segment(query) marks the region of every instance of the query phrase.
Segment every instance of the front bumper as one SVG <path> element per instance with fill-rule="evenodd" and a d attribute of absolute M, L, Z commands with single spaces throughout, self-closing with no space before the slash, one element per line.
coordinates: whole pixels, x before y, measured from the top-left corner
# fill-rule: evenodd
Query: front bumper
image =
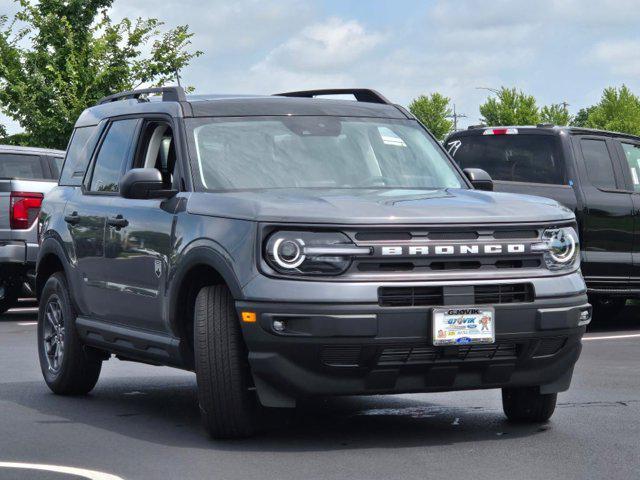
<path fill-rule="evenodd" d="M 381 307 L 376 304 L 263 302 L 237 301 L 237 312 L 255 312 L 257 321 L 253 323 L 242 322 L 243 333 L 249 352 L 249 359 L 260 400 L 267 406 L 294 406 L 296 398 L 309 396 L 423 392 L 526 386 L 539 386 L 543 393 L 559 392 L 569 388 L 573 369 L 581 350 L 581 339 L 586 327 L 580 319 L 581 312 L 590 308 L 584 290 L 561 297 L 551 298 L 536 298 L 533 302 L 495 305 L 496 343 L 488 345 L 434 347 L 431 339 L 431 307 Z M 274 330 L 274 321 L 284 322 L 286 326 L 284 333 Z"/>

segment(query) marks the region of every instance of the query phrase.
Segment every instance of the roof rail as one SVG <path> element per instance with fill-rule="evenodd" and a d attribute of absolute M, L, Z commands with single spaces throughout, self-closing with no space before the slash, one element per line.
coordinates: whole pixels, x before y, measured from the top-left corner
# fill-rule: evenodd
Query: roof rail
<path fill-rule="evenodd" d="M 171 101 L 178 102 L 186 101 L 186 95 L 184 89 L 179 86 L 169 86 L 165 87 L 158 87 L 132 90 L 118 93 L 104 97 L 97 102 L 97 105 L 100 105 L 117 101 L 131 99 L 139 99 L 140 95 L 153 94 L 162 94 L 162 101 L 167 102 Z"/>
<path fill-rule="evenodd" d="M 486 125 L 484 124 L 480 124 L 476 125 L 471 125 L 466 129 L 471 130 L 485 128 L 486 128 Z"/>
<path fill-rule="evenodd" d="M 350 94 L 355 97 L 356 101 L 361 102 L 376 103 L 380 104 L 393 105 L 390 101 L 377 91 L 371 89 L 357 88 L 341 88 L 337 89 L 326 89 L 312 90 L 288 92 L 275 94 L 275 96 L 297 97 L 312 98 L 319 96 Z"/>
<path fill-rule="evenodd" d="M 535 126 L 538 128 L 554 128 L 556 125 L 553 123 L 539 123 Z"/>

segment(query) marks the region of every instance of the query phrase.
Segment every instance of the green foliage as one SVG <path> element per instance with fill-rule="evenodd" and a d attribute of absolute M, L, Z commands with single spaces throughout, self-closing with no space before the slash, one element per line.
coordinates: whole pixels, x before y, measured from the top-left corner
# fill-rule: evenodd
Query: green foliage
<path fill-rule="evenodd" d="M 513 88 L 500 87 L 495 97 L 490 97 L 485 103 L 480 106 L 480 112 L 483 117 L 481 121 L 488 125 L 502 126 L 511 125 L 534 125 L 539 123 L 540 117 L 535 98 Z"/>
<path fill-rule="evenodd" d="M 606 88 L 599 103 L 589 112 L 586 124 L 587 127 L 627 133 L 635 135 L 640 135 L 640 99 L 637 95 L 633 94 L 627 86 L 623 85 L 620 89 L 613 87 Z"/>
<path fill-rule="evenodd" d="M 569 125 L 572 120 L 572 118 L 565 104 L 551 104 L 551 105 L 543 107 L 540 112 L 540 119 L 542 123 L 549 123 L 554 125 L 563 126 Z"/>
<path fill-rule="evenodd" d="M 571 126 L 585 128 L 587 127 L 588 117 L 591 112 L 595 109 L 595 106 L 590 106 L 580 109 L 578 112 L 573 118 L 571 122 Z"/>
<path fill-rule="evenodd" d="M 450 106 L 450 99 L 436 92 L 427 97 L 423 95 L 413 100 L 409 106 L 409 110 L 421 121 L 438 140 L 442 141 L 448 133 L 450 133 L 453 127 L 453 122 L 448 118 L 452 113 Z"/>
<path fill-rule="evenodd" d="M 74 123 L 81 112 L 104 96 L 144 84 L 161 85 L 175 78 L 176 73 L 202 52 L 188 52 L 192 35 L 186 26 L 179 26 L 168 31 L 161 31 L 163 23 L 155 19 L 125 19 L 114 23 L 107 14 L 114 0 L 38 0 L 19 0 L 21 9 L 11 21 L 7 16 L 0 17 L 0 107 L 5 114 L 19 122 L 24 129 L 30 144 L 44 147 L 65 148 Z"/>

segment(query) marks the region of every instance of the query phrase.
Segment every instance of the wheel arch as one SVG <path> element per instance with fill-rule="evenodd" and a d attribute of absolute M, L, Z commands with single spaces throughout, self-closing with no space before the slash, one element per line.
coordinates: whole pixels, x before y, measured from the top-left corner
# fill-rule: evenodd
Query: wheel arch
<path fill-rule="evenodd" d="M 64 250 L 55 236 L 45 238 L 41 245 L 38 254 L 38 258 L 36 266 L 36 297 L 39 301 L 42 290 L 48 278 L 56 272 L 63 272 L 68 282 L 69 278 L 68 269 L 69 262 Z"/>
<path fill-rule="evenodd" d="M 238 300 L 243 298 L 241 286 L 231 266 L 230 258 L 209 246 L 198 246 L 193 248 L 180 260 L 179 265 L 172 276 L 169 298 L 169 314 L 170 328 L 174 335 L 180 339 L 180 350 L 188 368 L 193 368 L 193 347 L 192 342 L 193 330 L 193 310 L 197 293 L 204 286 L 219 284 L 225 284 L 231 292 L 234 299 Z"/>

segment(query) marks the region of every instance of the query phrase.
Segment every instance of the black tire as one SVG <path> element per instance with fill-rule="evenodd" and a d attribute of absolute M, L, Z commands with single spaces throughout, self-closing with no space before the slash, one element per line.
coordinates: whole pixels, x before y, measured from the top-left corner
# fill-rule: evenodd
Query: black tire
<path fill-rule="evenodd" d="M 13 285 L 3 285 L 4 291 L 2 297 L 0 300 L 0 315 L 6 313 L 9 309 L 13 308 L 17 305 L 21 287 Z"/>
<path fill-rule="evenodd" d="M 554 414 L 557 398 L 557 393 L 549 394 L 541 394 L 538 387 L 523 387 L 519 388 L 502 389 L 502 395 L 503 409 L 505 414 L 510 421 L 524 423 L 539 423 L 546 422 Z"/>
<path fill-rule="evenodd" d="M 40 301 L 38 319 L 38 347 L 41 370 L 47 386 L 55 393 L 61 395 L 85 395 L 95 387 L 100 374 L 102 363 L 96 356 L 87 353 L 77 333 L 75 326 L 76 315 L 71 300 L 65 277 L 60 273 L 55 273 L 47 281 L 43 289 Z M 62 344 L 62 354 L 58 362 L 54 362 L 53 357 Z M 51 336 L 53 331 L 57 333 L 55 349 L 53 339 L 49 338 L 45 346 L 45 339 Z M 51 320 L 57 317 L 51 313 L 55 311 L 59 313 L 61 321 Z"/>
<path fill-rule="evenodd" d="M 626 298 L 616 297 L 598 297 L 590 299 L 593 307 L 593 318 L 594 322 L 604 322 L 612 320 L 619 315 L 626 305 Z"/>
<path fill-rule="evenodd" d="M 251 389 L 252 379 L 247 356 L 247 350 L 243 340 L 239 322 L 234 306 L 234 300 L 228 288 L 223 285 L 202 287 L 196 298 L 194 312 L 194 335 L 195 367 L 197 379 L 199 403 L 203 424 L 210 436 L 216 439 L 249 437 L 255 433 L 258 404 L 255 394 Z"/>

